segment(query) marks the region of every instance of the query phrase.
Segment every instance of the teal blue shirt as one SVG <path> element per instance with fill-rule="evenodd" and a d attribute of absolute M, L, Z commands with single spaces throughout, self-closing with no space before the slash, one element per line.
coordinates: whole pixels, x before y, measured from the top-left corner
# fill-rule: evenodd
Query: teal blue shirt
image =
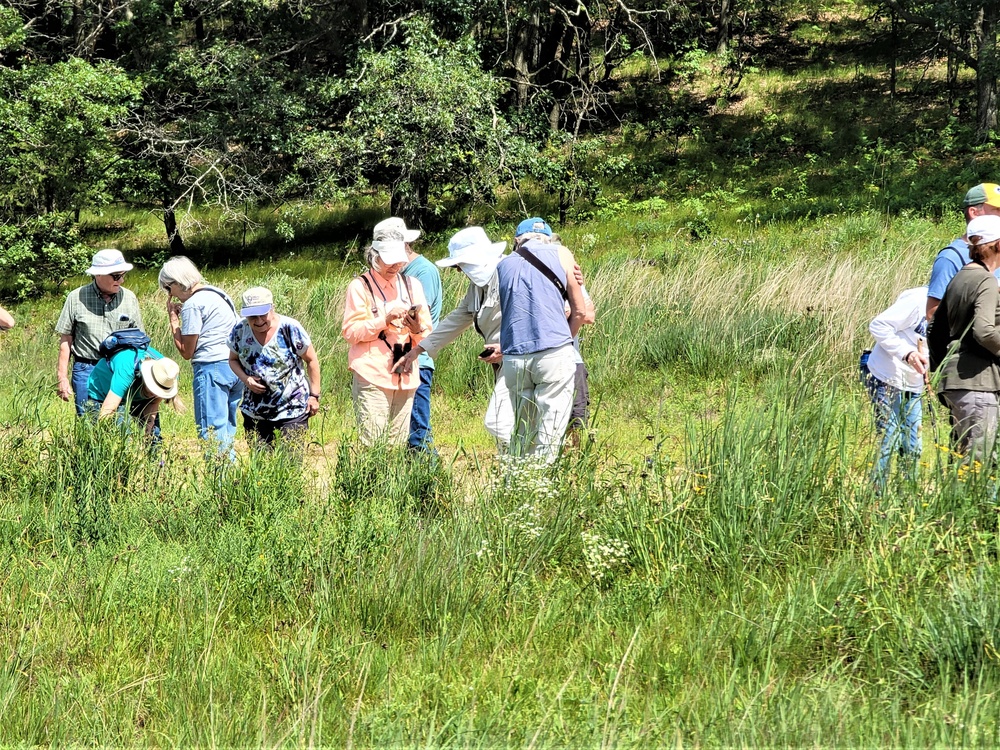
<path fill-rule="evenodd" d="M 437 328 L 440 317 L 442 302 L 442 284 L 440 274 L 436 265 L 422 256 L 418 256 L 405 267 L 403 272 L 408 276 L 417 279 L 420 283 L 429 307 L 433 327 Z M 433 359 L 426 352 L 422 352 L 418 359 L 419 367 L 434 369 Z"/>
<path fill-rule="evenodd" d="M 109 393 L 113 393 L 124 400 L 138 401 L 149 400 L 143 396 L 141 378 L 137 377 L 136 364 L 146 358 L 159 359 L 164 355 L 151 347 L 146 352 L 124 349 L 113 355 L 110 359 L 104 358 L 100 359 L 91 372 L 88 382 L 88 398 L 102 403 Z"/>

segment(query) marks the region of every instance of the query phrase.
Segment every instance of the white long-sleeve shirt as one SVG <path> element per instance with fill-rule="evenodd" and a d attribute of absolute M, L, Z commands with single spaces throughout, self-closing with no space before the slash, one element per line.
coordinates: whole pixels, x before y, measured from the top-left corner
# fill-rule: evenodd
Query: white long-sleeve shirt
<path fill-rule="evenodd" d="M 875 317 L 868 328 L 876 342 L 868 361 L 868 368 L 875 378 L 897 389 L 915 393 L 921 393 L 924 387 L 923 376 L 903 360 L 912 352 L 918 351 L 920 342 L 925 339 L 927 326 L 926 315 L 927 286 L 904 290 L 890 307 Z"/>

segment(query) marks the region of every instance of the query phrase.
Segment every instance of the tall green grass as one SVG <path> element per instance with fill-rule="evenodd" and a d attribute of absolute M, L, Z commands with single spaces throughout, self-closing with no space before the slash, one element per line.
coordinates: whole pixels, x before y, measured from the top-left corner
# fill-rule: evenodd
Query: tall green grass
<path fill-rule="evenodd" d="M 157 457 L 117 425 L 75 424 L 7 430 L 0 437 L 0 552 L 8 562 L 0 595 L 4 660 L 0 669 L 0 743 L 42 743 L 341 744 L 521 745 L 778 744 L 989 744 L 997 740 L 998 712 L 989 697 L 1000 685 L 995 649 L 1000 619 L 995 603 L 998 549 L 994 479 L 958 466 L 872 494 L 857 435 L 867 431 L 834 381 L 814 386 L 793 373 L 771 376 L 768 401 L 749 405 L 733 382 L 721 420 L 690 420 L 681 461 L 654 441 L 636 460 L 614 460 L 594 446 L 549 469 L 502 461 L 481 466 L 481 480 L 458 493 L 449 464 L 343 445 L 324 465 L 303 464 L 279 451 L 219 467 L 169 447 Z"/>

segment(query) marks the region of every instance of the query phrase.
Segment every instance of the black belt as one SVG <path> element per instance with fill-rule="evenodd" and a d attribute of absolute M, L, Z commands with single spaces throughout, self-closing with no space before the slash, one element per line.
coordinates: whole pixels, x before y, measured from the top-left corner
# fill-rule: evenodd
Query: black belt
<path fill-rule="evenodd" d="M 96 365 L 100 360 L 95 360 L 74 356 L 74 362 L 81 363 L 89 365 Z"/>

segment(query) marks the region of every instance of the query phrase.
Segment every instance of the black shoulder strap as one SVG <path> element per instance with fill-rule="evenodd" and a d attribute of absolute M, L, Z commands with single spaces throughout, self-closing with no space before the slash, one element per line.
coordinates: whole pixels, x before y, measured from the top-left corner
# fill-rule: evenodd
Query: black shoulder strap
<path fill-rule="evenodd" d="M 519 246 L 514 252 L 523 258 L 538 270 L 555 285 L 561 296 L 564 300 L 568 300 L 568 295 L 564 285 L 552 271 L 524 246 Z"/>
<path fill-rule="evenodd" d="M 363 281 L 368 290 L 369 294 L 372 299 L 372 305 L 371 309 L 373 316 L 377 317 L 378 313 L 376 300 L 372 286 L 367 277 L 367 274 L 362 274 L 359 278 Z"/>
<path fill-rule="evenodd" d="M 220 290 L 209 286 L 204 286 L 196 291 L 195 294 L 202 291 L 210 291 L 221 296 L 235 314 L 239 317 L 234 304 L 227 294 Z"/>

